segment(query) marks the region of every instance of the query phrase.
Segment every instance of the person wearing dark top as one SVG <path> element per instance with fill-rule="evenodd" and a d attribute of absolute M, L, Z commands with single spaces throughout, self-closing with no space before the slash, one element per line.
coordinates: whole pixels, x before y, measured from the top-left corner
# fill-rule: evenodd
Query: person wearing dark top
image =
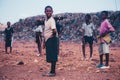
<path fill-rule="evenodd" d="M 10 54 L 12 51 L 12 44 L 13 34 L 14 32 L 12 26 L 11 28 L 11 23 L 9 22 L 7 22 L 7 27 L 4 32 L 5 32 L 5 52 L 8 53 L 7 50 L 8 47 L 10 47 Z"/>
<path fill-rule="evenodd" d="M 58 22 L 61 20 L 56 20 L 56 28 L 59 36 L 62 30 L 62 25 Z"/>

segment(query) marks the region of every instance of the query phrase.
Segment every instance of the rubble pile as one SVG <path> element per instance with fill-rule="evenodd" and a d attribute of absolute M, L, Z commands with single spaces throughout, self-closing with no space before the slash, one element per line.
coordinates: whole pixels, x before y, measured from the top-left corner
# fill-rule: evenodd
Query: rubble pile
<path fill-rule="evenodd" d="M 60 34 L 60 40 L 67 41 L 71 41 L 75 42 L 77 41 L 81 41 L 82 32 L 81 30 L 82 24 L 84 21 L 84 19 L 85 13 L 65 13 L 61 14 L 57 14 L 53 16 L 56 17 L 63 17 L 63 19 L 59 21 L 59 24 L 63 25 L 62 26 L 62 30 Z M 34 34 L 33 30 L 35 27 L 35 23 L 38 19 L 42 19 L 40 20 L 44 19 L 45 16 L 43 15 L 37 15 L 39 16 L 35 16 L 24 19 L 21 19 L 17 22 L 12 25 L 14 29 L 15 33 L 14 34 L 14 39 L 19 40 L 27 40 L 34 39 L 35 34 Z M 120 41 L 120 11 L 115 11 L 117 12 L 110 11 L 109 14 L 109 18 L 111 23 L 114 27 L 116 30 L 117 31 L 111 34 L 111 35 L 114 42 L 119 41 Z M 90 13 L 92 17 L 92 21 L 95 25 L 96 31 L 98 35 L 101 20 L 100 16 L 100 12 L 96 12 L 98 13 Z"/>

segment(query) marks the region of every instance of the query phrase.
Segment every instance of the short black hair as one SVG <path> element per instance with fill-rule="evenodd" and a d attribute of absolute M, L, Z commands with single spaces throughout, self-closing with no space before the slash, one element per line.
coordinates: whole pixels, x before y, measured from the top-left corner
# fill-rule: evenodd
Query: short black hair
<path fill-rule="evenodd" d="M 47 6 L 46 5 L 45 10 L 48 8 L 52 8 L 50 9 L 53 10 L 52 6 Z"/>
<path fill-rule="evenodd" d="M 100 13 L 105 13 L 105 14 L 108 18 L 108 11 L 103 11 Z"/>
<path fill-rule="evenodd" d="M 89 17 L 87 18 L 91 19 L 91 15 L 90 14 L 86 14 L 85 17 Z"/>
<path fill-rule="evenodd" d="M 10 23 L 10 21 L 6 22 L 9 23 Z"/>
<path fill-rule="evenodd" d="M 11 25 L 11 22 L 9 21 L 8 20 L 7 25 Z"/>

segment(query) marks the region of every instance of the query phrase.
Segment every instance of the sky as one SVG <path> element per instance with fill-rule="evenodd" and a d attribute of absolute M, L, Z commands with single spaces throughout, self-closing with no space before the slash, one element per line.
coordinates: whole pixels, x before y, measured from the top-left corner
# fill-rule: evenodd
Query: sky
<path fill-rule="evenodd" d="M 45 6 L 49 5 L 53 7 L 54 13 L 54 14 L 70 12 L 73 13 L 77 12 L 78 13 L 82 12 L 83 13 L 97 12 L 105 10 L 120 11 L 120 0 L 0 0 L 0 23 L 2 23 L 6 24 L 7 21 L 9 21 L 13 23 L 17 22 L 18 21 L 20 20 L 18 19 L 23 19 L 27 17 L 33 16 L 42 15 L 44 14 L 44 10 Z"/>

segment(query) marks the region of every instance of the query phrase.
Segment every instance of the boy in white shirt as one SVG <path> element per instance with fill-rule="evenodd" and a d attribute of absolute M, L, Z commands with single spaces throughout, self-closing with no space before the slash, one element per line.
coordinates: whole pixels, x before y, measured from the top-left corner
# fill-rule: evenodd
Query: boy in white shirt
<path fill-rule="evenodd" d="M 92 48 L 94 38 L 92 37 L 95 36 L 96 37 L 94 24 L 91 22 L 91 17 L 88 13 L 85 17 L 85 23 L 83 23 L 82 27 L 83 31 L 82 38 L 82 46 L 83 56 L 83 60 L 86 60 L 85 49 L 86 42 L 87 43 L 89 43 L 90 53 L 90 58 L 88 59 L 92 60 L 93 46 Z"/>
<path fill-rule="evenodd" d="M 42 35 L 43 29 L 41 25 L 40 26 L 40 22 L 41 21 L 37 20 L 36 25 L 37 27 L 34 31 L 36 36 L 34 37 L 36 37 L 36 41 L 38 48 L 39 54 L 38 52 L 37 56 L 41 56 L 42 54 L 42 44 L 41 46 L 42 42 Z"/>

